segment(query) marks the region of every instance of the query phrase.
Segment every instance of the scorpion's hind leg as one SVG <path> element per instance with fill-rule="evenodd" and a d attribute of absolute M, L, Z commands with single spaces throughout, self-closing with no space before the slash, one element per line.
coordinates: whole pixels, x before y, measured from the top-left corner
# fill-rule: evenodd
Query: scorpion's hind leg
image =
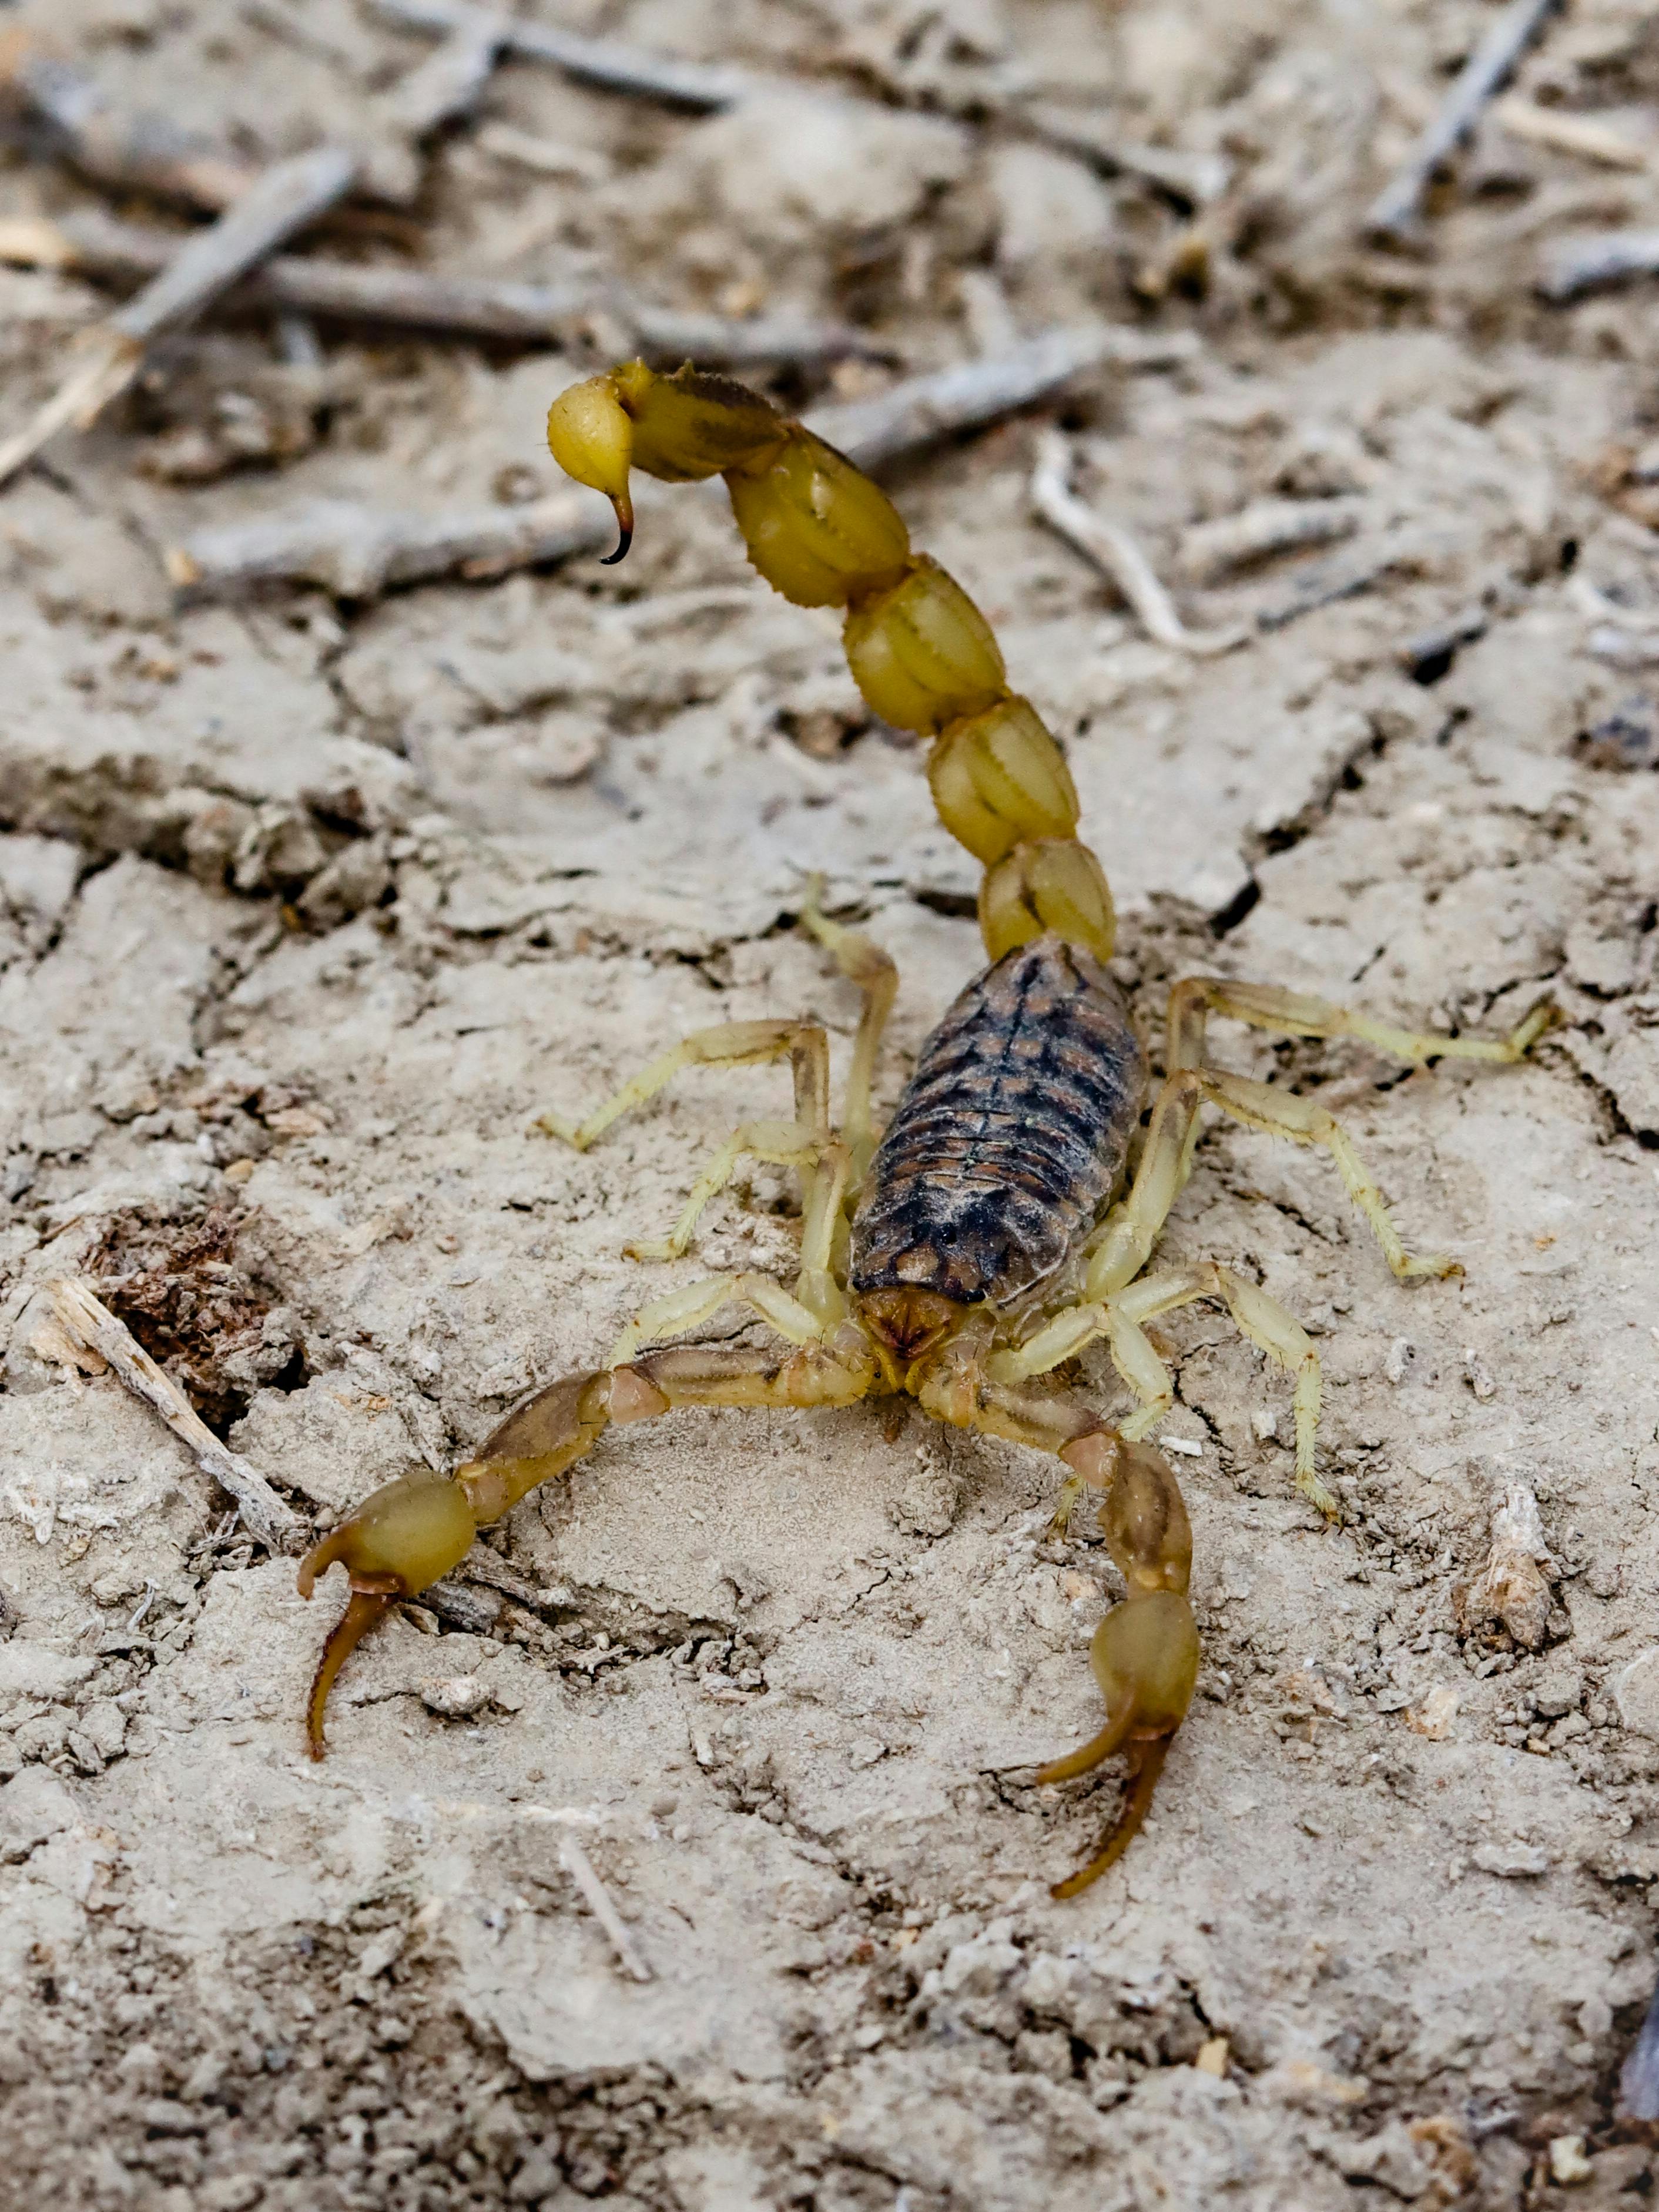
<path fill-rule="evenodd" d="M 351 1592 L 345 1611 L 325 1644 L 308 1704 L 308 1732 L 313 1757 L 325 1753 L 324 1710 L 333 1682 L 351 1650 L 393 1605 L 418 1593 L 461 1563 L 478 1528 L 500 1519 L 534 1488 L 567 1472 L 610 1426 L 653 1418 L 681 1406 L 808 1407 L 851 1403 L 869 1393 L 875 1361 L 857 1331 L 819 1325 L 813 1341 L 790 1352 L 694 1346 L 657 1353 L 631 1363 L 568 1376 L 536 1394 L 501 1424 L 475 1458 L 446 1478 L 424 1470 L 386 1485 L 319 1542 L 300 1564 L 297 1588 L 308 1599 L 318 1577 L 338 1561 L 348 1570 Z"/>
<path fill-rule="evenodd" d="M 875 1148 L 872 1101 L 874 1073 L 881 1041 L 896 996 L 899 975 L 891 956 L 871 939 L 824 915 L 820 903 L 823 888 L 821 877 L 810 880 L 801 917 L 803 927 L 833 955 L 842 972 L 861 990 L 863 1004 L 848 1075 L 842 1133 L 851 1154 L 851 1179 L 855 1190 L 861 1182 Z"/>
<path fill-rule="evenodd" d="M 1534 1042 L 1562 1018 L 1548 998 L 1539 1000 L 1507 1036 L 1499 1038 L 1456 1037 L 1403 1030 L 1334 1003 L 1278 987 L 1194 976 L 1174 986 L 1168 1004 L 1168 1072 L 1203 1066 L 1206 1017 L 1211 1012 L 1266 1030 L 1295 1036 L 1323 1037 L 1352 1036 L 1373 1045 L 1394 1057 L 1420 1066 L 1443 1057 L 1511 1064 L 1524 1058 Z"/>

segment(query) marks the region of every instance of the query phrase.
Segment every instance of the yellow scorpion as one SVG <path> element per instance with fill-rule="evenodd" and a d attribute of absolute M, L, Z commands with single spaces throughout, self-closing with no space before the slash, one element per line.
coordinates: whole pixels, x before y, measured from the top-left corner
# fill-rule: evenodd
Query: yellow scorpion
<path fill-rule="evenodd" d="M 870 1095 L 878 1048 L 898 979 L 887 955 L 808 902 L 803 921 L 863 995 L 843 1114 L 832 1122 L 827 1041 L 822 1027 L 791 1019 L 726 1023 L 685 1038 L 576 1126 L 548 1113 L 539 1126 L 582 1150 L 690 1065 L 792 1064 L 794 1118 L 742 1124 L 700 1175 L 672 1235 L 637 1256 L 680 1257 L 704 1209 L 747 1157 L 794 1165 L 802 1175 L 802 1264 L 792 1291 L 755 1273 L 717 1275 L 649 1304 L 624 1331 L 606 1367 L 559 1380 L 532 1396 L 450 1477 L 419 1471 L 385 1486 L 314 1547 L 299 1570 L 302 1593 L 335 1560 L 347 1566 L 352 1595 L 323 1652 L 309 1700 L 310 1745 L 321 1755 L 325 1702 L 343 1660 L 376 1619 L 460 1564 L 477 1532 L 587 1454 L 606 1429 L 691 1406 L 841 1407 L 875 1393 L 908 1393 L 932 1417 L 1052 1452 L 1065 1464 L 1057 1524 L 1085 1486 L 1104 1492 L 1099 1521 L 1127 1595 L 1104 1616 L 1091 1648 L 1107 1721 L 1094 1741 L 1036 1775 L 1059 1782 L 1125 1753 L 1131 1786 L 1098 1855 L 1054 1891 L 1073 1895 L 1113 1864 L 1139 1826 L 1197 1678 L 1199 1639 L 1188 1600 L 1191 1529 L 1172 1468 L 1144 1439 L 1174 1403 L 1172 1382 L 1145 1323 L 1194 1299 L 1219 1300 L 1242 1333 L 1294 1377 L 1296 1482 L 1327 1516 L 1338 1507 L 1314 1467 L 1320 1368 L 1309 1336 L 1278 1302 L 1236 1271 L 1212 1261 L 1145 1272 L 1162 1226 L 1187 1177 L 1205 1103 L 1256 1129 L 1327 1150 L 1397 1278 L 1451 1275 L 1455 1261 L 1407 1252 L 1377 1188 L 1339 1124 L 1316 1103 L 1205 1065 L 1205 1019 L 1214 1012 L 1290 1036 L 1356 1036 L 1417 1065 L 1442 1057 L 1517 1061 L 1553 1018 L 1541 1002 L 1502 1041 L 1415 1034 L 1284 988 L 1196 977 L 1169 996 L 1164 1066 L 1132 1177 L 1126 1171 L 1149 1079 L 1122 994 L 1108 972 L 1114 912 L 1101 864 L 1077 836 L 1079 803 L 1062 750 L 1029 702 L 1012 691 L 990 627 L 958 583 L 912 544 L 895 506 L 845 457 L 748 388 L 690 368 L 662 376 L 637 361 L 567 389 L 550 410 L 548 444 L 565 471 L 613 502 L 625 555 L 632 536 L 631 470 L 673 482 L 723 476 L 752 562 L 792 603 L 845 609 L 844 643 L 854 679 L 875 716 L 931 740 L 926 770 L 941 821 L 984 866 L 978 910 L 989 964 L 946 1013 L 878 1143 Z M 1116 1424 L 1060 1371 L 1099 1339 L 1139 1404 Z M 645 1346 L 698 1330 L 732 1304 L 759 1315 L 782 1347 Z"/>

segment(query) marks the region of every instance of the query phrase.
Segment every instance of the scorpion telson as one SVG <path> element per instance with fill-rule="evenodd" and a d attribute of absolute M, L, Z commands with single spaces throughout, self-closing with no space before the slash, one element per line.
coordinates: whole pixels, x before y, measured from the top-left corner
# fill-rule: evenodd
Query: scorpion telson
<path fill-rule="evenodd" d="M 871 1079 L 897 977 L 887 954 L 808 902 L 803 921 L 863 994 L 844 1109 L 832 1121 L 826 1032 L 799 1020 L 740 1021 L 698 1031 L 665 1054 L 578 1125 L 549 1112 L 539 1126 L 582 1151 L 688 1066 L 791 1063 L 793 1118 L 744 1122 L 709 1163 L 668 1238 L 631 1248 L 637 1257 L 681 1257 L 702 1212 L 746 1157 L 796 1166 L 803 1180 L 801 1267 L 793 1291 L 756 1273 L 713 1276 L 647 1304 L 623 1333 L 607 1367 L 555 1382 L 524 1403 L 450 1479 L 422 1472 L 386 1486 L 325 1538 L 302 1564 L 301 1591 L 336 1559 L 348 1567 L 352 1595 L 324 1651 L 309 1703 L 310 1743 L 321 1755 L 326 1697 L 344 1658 L 380 1614 L 458 1565 L 476 1532 L 588 1452 L 607 1428 L 695 1405 L 811 1407 L 906 1393 L 936 1419 L 1047 1450 L 1065 1463 L 1057 1526 L 1085 1487 L 1103 1494 L 1099 1522 L 1127 1590 L 1096 1632 L 1091 1657 L 1107 1709 L 1100 1735 L 1036 1777 L 1058 1783 L 1124 1753 L 1131 1788 L 1098 1856 L 1054 1892 L 1072 1895 L 1111 1865 L 1138 1828 L 1194 1687 L 1199 1647 L 1187 1593 L 1191 1531 L 1173 1470 L 1144 1440 L 1174 1402 L 1171 1379 L 1144 1324 L 1192 1300 L 1217 1300 L 1252 1341 L 1294 1377 L 1296 1482 L 1324 1514 L 1338 1510 L 1314 1464 L 1320 1370 L 1313 1342 L 1289 1311 L 1241 1273 L 1211 1261 L 1145 1272 L 1166 1218 L 1190 1171 L 1202 1106 L 1329 1154 L 1397 1278 L 1449 1275 L 1455 1261 L 1406 1251 L 1376 1186 L 1338 1122 L 1313 1100 L 1209 1067 L 1203 1052 L 1211 1012 L 1291 1036 L 1360 1038 L 1405 1060 L 1519 1060 L 1554 1017 L 1541 1002 L 1503 1040 L 1411 1033 L 1290 990 L 1199 977 L 1176 984 L 1169 999 L 1164 1066 L 1132 1178 L 1126 1164 L 1148 1090 L 1144 1061 L 1107 962 L 1114 944 L 1113 905 L 1101 865 L 1077 837 L 1078 799 L 1061 750 L 1028 702 L 1012 692 L 990 627 L 958 583 L 911 545 L 905 523 L 884 494 L 844 457 L 745 386 L 686 369 L 665 377 L 635 362 L 566 391 L 549 413 L 548 443 L 567 472 L 611 498 L 625 553 L 632 531 L 631 470 L 674 482 L 723 475 L 753 564 L 789 600 L 845 609 L 845 648 L 859 689 L 876 716 L 931 739 L 926 770 L 942 823 L 984 866 L 979 916 L 990 965 L 963 992 L 931 1036 L 877 1146 Z M 1117 1422 L 1059 1371 L 1099 1338 L 1138 1404 Z M 778 1350 L 653 1345 L 694 1333 L 730 1305 L 749 1308 L 783 1340 Z"/>

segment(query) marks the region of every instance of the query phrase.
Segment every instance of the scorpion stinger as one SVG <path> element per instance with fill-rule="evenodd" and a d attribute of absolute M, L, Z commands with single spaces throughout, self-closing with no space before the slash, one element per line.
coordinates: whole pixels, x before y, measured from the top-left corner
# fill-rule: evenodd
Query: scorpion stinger
<path fill-rule="evenodd" d="M 337 1664 L 380 1613 L 459 1562 L 473 1532 L 585 1455 L 608 1426 L 694 1405 L 810 1407 L 902 1392 L 936 1419 L 1047 1450 L 1066 1465 L 1058 1522 L 1085 1486 L 1102 1493 L 1101 1525 L 1127 1593 L 1101 1621 L 1091 1654 L 1107 1723 L 1084 1749 L 1039 1771 L 1058 1783 L 1121 1753 L 1131 1787 L 1099 1855 L 1055 1891 L 1072 1895 L 1109 1867 L 1138 1828 L 1193 1691 L 1199 1648 L 1187 1590 L 1191 1534 L 1173 1469 L 1144 1439 L 1174 1401 L 1170 1376 L 1144 1325 L 1158 1313 L 1209 1298 L 1295 1381 L 1296 1482 L 1328 1516 L 1338 1509 L 1314 1463 L 1320 1369 L 1312 1340 L 1284 1306 L 1235 1270 L 1208 1261 L 1145 1272 L 1169 1212 L 1190 1172 L 1203 1107 L 1328 1154 L 1399 1279 L 1454 1273 L 1455 1261 L 1410 1253 L 1350 1138 L 1316 1101 L 1208 1066 L 1203 1044 L 1211 1012 L 1292 1036 L 1357 1036 L 1406 1060 L 1519 1060 L 1554 1017 L 1542 1004 L 1502 1040 L 1405 1031 L 1291 990 L 1202 977 L 1171 994 L 1164 1066 L 1138 1167 L 1126 1177 L 1130 1144 L 1148 1097 L 1147 1072 L 1122 993 L 1108 970 L 1115 921 L 1103 870 L 1077 835 L 1080 806 L 1062 750 L 1030 702 L 1013 691 L 989 624 L 958 583 L 912 544 L 897 508 L 851 462 L 753 391 L 688 368 L 663 377 L 637 361 L 570 388 L 549 411 L 548 444 L 566 471 L 611 499 L 625 555 L 632 535 L 631 470 L 673 482 L 723 476 L 753 564 L 790 601 L 842 609 L 848 664 L 873 713 L 930 741 L 926 770 L 941 822 L 984 866 L 978 909 L 989 963 L 942 1018 L 877 1145 L 870 1105 L 872 1071 L 897 979 L 885 953 L 808 904 L 802 919 L 864 996 L 848 1093 L 839 1129 L 830 1114 L 827 1041 L 818 1025 L 787 1020 L 729 1023 L 684 1039 L 578 1124 L 549 1112 L 539 1126 L 582 1149 L 689 1066 L 792 1064 L 793 1118 L 741 1124 L 698 1178 L 673 1233 L 640 1255 L 682 1255 L 701 1212 L 747 1155 L 795 1166 L 802 1178 L 802 1260 L 794 1291 L 753 1273 L 711 1277 L 648 1304 L 623 1333 L 607 1368 L 558 1382 L 527 1401 L 448 1481 L 422 1473 L 386 1487 L 323 1540 L 301 1568 L 301 1589 L 335 1559 L 347 1565 L 354 1596 L 320 1668 L 310 1711 L 313 1747 L 321 1752 L 323 1706 Z M 1055 1372 L 1099 1339 L 1138 1405 L 1118 1421 Z M 732 1304 L 759 1316 L 787 1349 L 647 1346 L 698 1329 Z"/>

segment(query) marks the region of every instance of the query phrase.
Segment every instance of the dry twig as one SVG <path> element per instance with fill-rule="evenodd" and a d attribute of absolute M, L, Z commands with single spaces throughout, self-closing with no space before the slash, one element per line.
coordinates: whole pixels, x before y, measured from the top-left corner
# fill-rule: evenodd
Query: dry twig
<path fill-rule="evenodd" d="M 106 405 L 136 379 L 150 342 L 192 320 L 278 245 L 337 201 L 349 187 L 356 173 L 355 157 L 339 149 L 322 148 L 270 168 L 210 227 L 187 239 L 167 265 L 137 296 L 101 325 L 82 335 L 81 363 L 20 433 L 0 447 L 0 487 L 10 480 L 59 430 L 70 425 L 88 428 Z"/>
<path fill-rule="evenodd" d="M 307 256 L 276 256 L 228 293 L 222 303 L 227 312 L 275 311 L 351 322 L 379 323 L 447 336 L 549 346 L 582 337 L 595 313 L 621 325 L 636 349 L 650 358 L 676 362 L 689 357 L 726 366 L 751 367 L 763 363 L 812 364 L 880 351 L 866 336 L 846 326 L 765 318 L 741 319 L 661 307 L 600 276 L 555 286 L 447 275 L 404 267 L 377 267 Z M 135 281 L 164 267 L 178 243 L 166 234 L 117 222 L 95 210 L 83 210 L 55 224 L 34 216 L 0 223 L 0 259 L 74 270 L 108 281 Z"/>
<path fill-rule="evenodd" d="M 692 112 L 712 112 L 731 107 L 755 89 L 758 81 L 738 70 L 710 67 L 591 37 L 468 3 L 468 0 L 374 0 L 381 15 L 410 28 L 448 34 L 492 26 L 503 52 L 551 64 L 576 81 L 613 91 L 650 98 Z"/>
<path fill-rule="evenodd" d="M 25 137 L 33 137 L 42 152 L 66 161 L 96 184 L 177 198 L 206 210 L 221 210 L 246 192 L 259 173 L 199 135 L 181 129 L 168 118 L 146 111 L 126 114 L 111 106 L 95 81 L 46 51 L 27 33 L 16 32 L 0 44 L 0 94 L 26 120 Z"/>
<path fill-rule="evenodd" d="M 1356 534 L 1364 513 L 1363 501 L 1334 499 L 1261 500 L 1236 513 L 1192 526 L 1183 533 L 1180 550 L 1181 569 L 1192 582 L 1202 585 L 1215 582 L 1232 570 L 1283 552 L 1341 541 Z"/>
<path fill-rule="evenodd" d="M 124 1323 L 107 1310 L 83 1284 L 70 1278 L 52 1285 L 50 1292 L 54 1316 L 70 1337 L 99 1353 L 128 1388 L 152 1406 L 168 1426 L 192 1452 L 199 1468 L 235 1498 L 245 1526 L 274 1552 L 290 1550 L 299 1533 L 298 1518 L 255 1468 L 242 1456 L 232 1452 L 205 1426 L 176 1385 L 137 1342 Z"/>
<path fill-rule="evenodd" d="M 1193 358 L 1199 342 L 1188 333 L 1150 334 L 1119 325 L 1103 324 L 1046 332 L 1003 354 L 984 356 L 941 372 L 906 380 L 873 398 L 819 409 L 807 417 L 808 426 L 867 470 L 967 428 L 971 428 L 1055 397 L 1075 380 L 1104 366 L 1147 369 L 1177 365 Z"/>
<path fill-rule="evenodd" d="M 1184 625 L 1170 597 L 1131 534 L 1082 501 L 1070 489 L 1070 450 L 1062 434 L 1051 430 L 1041 435 L 1030 494 L 1037 513 L 1046 523 L 1113 581 L 1150 637 L 1161 643 L 1199 657 L 1227 652 L 1243 643 L 1250 633 L 1242 627 L 1217 631 L 1192 631 Z"/>
<path fill-rule="evenodd" d="M 1654 166 L 1650 154 L 1596 118 L 1561 109 L 1543 107 L 1514 94 L 1499 102 L 1493 111 L 1494 119 L 1512 136 L 1548 149 L 1583 158 L 1614 168 L 1639 172 Z"/>
<path fill-rule="evenodd" d="M 522 507 L 499 506 L 430 517 L 332 501 L 198 532 L 166 556 L 174 585 L 203 598 L 271 581 L 314 584 L 348 598 L 369 597 L 389 586 L 456 572 L 475 578 L 565 558 L 607 545 L 615 532 L 606 507 L 563 491 Z M 1107 361 L 1127 359 L 1141 365 L 1189 356 L 1195 343 L 1181 336 L 1163 342 L 1108 327 L 1096 331 L 1052 333 L 1001 356 L 902 381 L 875 399 L 814 411 L 808 423 L 866 469 L 1052 395 L 1074 377 Z M 652 490 L 645 485 L 637 501 L 641 514 L 649 513 Z"/>
<path fill-rule="evenodd" d="M 1435 176 L 1470 134 L 1485 106 L 1499 91 L 1559 0 L 1511 0 L 1464 66 L 1434 118 L 1421 134 L 1402 167 L 1368 210 L 1364 223 L 1366 234 L 1383 243 L 1408 240 L 1417 229 L 1423 200 Z"/>
<path fill-rule="evenodd" d="M 631 1933 L 613 1905 L 589 1858 L 575 1835 L 567 1827 L 560 1836 L 558 1847 L 561 1863 L 570 1875 L 596 1919 L 609 1939 L 624 1969 L 636 1982 L 648 1983 L 653 1977 L 637 1949 Z"/>
<path fill-rule="evenodd" d="M 1541 296 L 1554 304 L 1568 304 L 1589 292 L 1659 272 L 1659 230 L 1616 230 L 1583 234 L 1556 242 L 1547 252 L 1537 288 Z"/>

